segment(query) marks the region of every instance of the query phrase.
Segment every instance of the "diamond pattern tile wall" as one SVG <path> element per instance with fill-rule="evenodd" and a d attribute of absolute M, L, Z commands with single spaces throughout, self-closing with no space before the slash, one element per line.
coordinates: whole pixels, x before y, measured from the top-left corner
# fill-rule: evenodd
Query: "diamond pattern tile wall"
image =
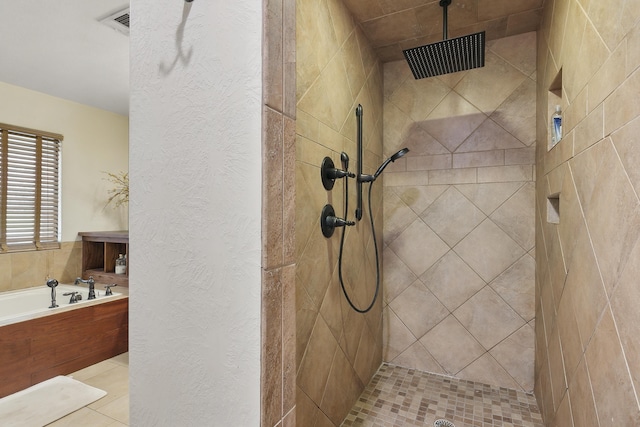
<path fill-rule="evenodd" d="M 416 220 L 390 244 L 390 248 L 404 261 L 414 274 L 420 275 L 429 268 L 443 255 L 447 252 L 448 247 L 437 234 L 422 221 Z"/>
<path fill-rule="evenodd" d="M 485 219 L 485 214 L 453 187 L 450 187 L 445 193 L 436 200 L 429 208 L 425 210 L 421 216 L 422 220 L 432 229 L 451 247 L 455 246 L 459 242 L 481 222 Z"/>
<path fill-rule="evenodd" d="M 440 78 L 415 81 L 400 63 L 385 63 L 384 152 L 390 153 L 406 145 L 412 150 L 404 159 L 391 165 L 385 173 L 384 220 L 385 263 L 384 268 L 384 358 L 390 363 L 526 391 L 533 390 L 535 262 L 531 254 L 535 244 L 534 217 L 535 213 L 534 156 L 530 147 L 535 139 L 535 50 L 535 34 L 530 33 L 488 43 L 489 66 L 480 72 L 474 70 Z"/>
<path fill-rule="evenodd" d="M 288 373 L 296 379 L 295 399 L 296 409 L 284 425 L 325 426 L 338 426 L 382 362 L 382 298 L 378 299 L 369 313 L 363 315 L 350 308 L 342 292 L 340 276 L 355 305 L 362 308 L 369 306 L 376 287 L 376 272 L 368 209 L 361 223 L 347 229 L 344 247 L 342 276 L 339 273 L 340 236 L 345 228 L 338 229 L 330 239 L 321 235 L 320 213 L 324 205 L 331 204 L 340 218 L 344 217 L 344 180 L 339 180 L 331 191 L 325 190 L 320 179 L 320 166 L 325 156 L 330 157 L 337 167 L 341 167 L 341 153 L 345 151 L 351 158 L 350 172 L 357 168 L 356 120 L 355 109 L 359 103 L 363 106 L 364 173 L 371 173 L 382 162 L 383 106 L 382 67 L 362 32 L 341 0 L 313 2 L 297 0 L 295 4 L 295 50 L 286 50 L 285 55 L 294 51 L 296 77 L 295 148 L 288 146 L 288 153 L 295 152 L 295 244 L 296 372 Z M 386 214 L 399 226 L 386 232 L 390 236 L 399 236 L 418 216 L 408 205 L 398 205 L 398 211 L 389 210 Z M 381 242 L 383 234 L 383 188 L 380 181 L 373 188 L 372 205 L 377 237 Z M 417 279 L 417 274 L 400 268 L 394 276 L 399 295 Z M 354 184 L 350 179 L 349 204 L 349 220 L 353 219 L 356 196 Z M 397 342 L 397 348 L 405 349 L 403 335 L 398 335 Z M 440 239 L 430 230 L 425 230 L 432 234 L 434 239 Z M 390 255 L 386 263 L 394 261 Z M 277 4 L 269 5 L 278 10 Z"/>
<path fill-rule="evenodd" d="M 462 257 L 487 283 L 495 278 L 524 254 L 524 249 L 521 247 L 491 220 L 488 219 L 483 222 L 463 239 L 454 249 L 458 255 Z"/>

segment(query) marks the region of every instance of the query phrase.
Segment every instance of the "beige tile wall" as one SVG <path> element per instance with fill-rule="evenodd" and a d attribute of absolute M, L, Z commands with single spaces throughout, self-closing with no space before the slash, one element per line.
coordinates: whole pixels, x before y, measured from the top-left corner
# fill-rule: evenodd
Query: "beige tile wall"
<path fill-rule="evenodd" d="M 296 323 L 295 300 L 295 196 L 294 171 L 295 165 L 295 68 L 296 58 L 295 35 L 295 0 L 270 0 L 265 3 L 264 14 L 263 89 L 263 125 L 262 253 L 261 384 L 261 427 L 296 427 L 296 394 L 295 377 L 296 373 L 295 346 Z"/>
<path fill-rule="evenodd" d="M 552 0 L 545 2 L 544 17 L 538 37 L 538 78 L 536 219 L 537 265 L 536 296 L 536 395 L 547 425 L 570 426 L 640 425 L 640 410 L 637 399 L 640 383 L 640 349 L 638 338 L 640 320 L 638 279 L 640 271 L 640 157 L 638 153 L 640 129 L 640 50 L 640 2 L 613 0 Z M 563 138 L 551 151 L 547 151 L 548 119 L 556 102 L 564 109 Z M 548 197 L 559 193 L 559 224 L 547 222 Z M 558 95 L 548 92 L 560 71 L 562 87 Z"/>
<path fill-rule="evenodd" d="M 61 283 L 70 283 L 81 275 L 82 244 L 79 240 L 75 242 L 62 242 L 60 249 L 40 251 L 34 251 L 0 254 L 0 292 L 44 285 L 48 277 L 57 279 Z"/>
<path fill-rule="evenodd" d="M 295 226 L 296 294 L 297 426 L 338 426 L 381 363 L 382 334 L 381 319 L 382 304 L 380 298 L 368 314 L 358 314 L 348 306 L 340 288 L 338 269 L 338 257 L 341 228 L 329 240 L 322 235 L 319 220 L 323 205 L 331 203 L 340 217 L 344 217 L 343 182 L 337 181 L 332 191 L 326 191 L 321 183 L 320 166 L 324 157 L 329 155 L 340 168 L 340 152 L 345 151 L 350 157 L 350 170 L 357 170 L 355 106 L 362 103 L 364 110 L 364 171 L 372 173 L 381 161 L 382 149 L 382 69 L 371 48 L 341 0 L 301 1 L 296 2 L 297 51 L 296 178 Z M 375 259 L 367 211 L 356 227 L 348 227 L 344 251 L 343 280 L 351 297 L 359 307 L 366 307 L 373 295 L 375 287 Z M 376 183 L 373 193 L 378 242 L 382 241 L 382 184 Z M 356 197 L 354 180 L 350 178 L 349 218 L 353 221 Z"/>
<path fill-rule="evenodd" d="M 534 328 L 534 205 L 536 32 L 488 42 L 485 68 L 430 79 L 414 80 L 405 61 L 386 63 L 384 69 L 384 153 L 386 157 L 405 145 L 411 152 L 395 162 L 384 175 L 384 359 L 390 363 L 526 391 L 533 390 Z"/>

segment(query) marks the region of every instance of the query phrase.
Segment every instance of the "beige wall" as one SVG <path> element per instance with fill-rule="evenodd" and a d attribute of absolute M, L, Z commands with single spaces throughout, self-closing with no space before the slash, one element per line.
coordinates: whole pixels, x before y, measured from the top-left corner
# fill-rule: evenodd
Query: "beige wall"
<path fill-rule="evenodd" d="M 536 395 L 547 426 L 640 425 L 640 414 L 637 397 L 640 380 L 639 314 L 640 236 L 640 159 L 638 152 L 640 129 L 640 50 L 640 2 L 605 0 L 546 1 L 543 21 L 538 36 L 538 78 L 536 220 L 537 264 L 536 300 Z M 556 102 L 565 110 L 563 123 L 564 139 L 548 152 L 548 121 Z M 559 194 L 559 224 L 548 222 L 548 197 Z M 553 93 L 548 90 L 558 86 L 561 69 L 561 89 Z"/>
<path fill-rule="evenodd" d="M 320 212 L 325 204 L 332 203 L 339 217 L 343 216 L 343 181 L 338 181 L 332 191 L 325 191 L 320 178 L 320 164 L 325 156 L 329 156 L 340 166 L 340 153 L 345 150 L 351 158 L 350 170 L 357 169 L 355 108 L 360 103 L 364 108 L 364 140 L 365 150 L 364 171 L 372 173 L 381 161 L 382 149 L 382 81 L 381 68 L 362 33 L 357 29 L 351 16 L 340 0 L 323 1 L 297 1 L 297 74 L 296 159 L 296 217 L 297 383 L 297 425 L 311 426 L 315 425 L 330 426 L 339 425 L 381 362 L 381 301 L 366 315 L 359 314 L 349 308 L 340 289 L 337 268 L 341 228 L 329 240 L 322 235 L 319 223 Z M 347 288 L 360 307 L 365 307 L 372 296 L 375 286 L 375 266 L 368 211 L 357 226 L 349 228 L 346 238 L 343 274 Z M 381 209 L 382 184 L 377 182 L 374 187 L 374 212 L 379 241 L 381 241 L 382 220 Z M 349 217 L 353 220 L 355 205 L 355 180 L 350 179 Z"/>
<path fill-rule="evenodd" d="M 485 68 L 415 81 L 405 61 L 386 63 L 384 70 L 384 149 L 386 156 L 405 146 L 412 151 L 396 162 L 385 175 L 384 210 L 384 340 L 384 359 L 390 363 L 505 387 L 529 391 L 533 390 L 534 320 L 534 178 L 536 33 L 528 33 L 488 42 Z"/>
<path fill-rule="evenodd" d="M 0 292 L 42 285 L 44 287 L 47 277 L 55 278 L 62 283 L 70 283 L 80 276 L 81 270 L 82 243 L 73 242 L 61 242 L 61 249 L 8 253 L 0 254 Z"/>
<path fill-rule="evenodd" d="M 111 187 L 103 171 L 116 172 L 128 170 L 128 117 L 0 82 L 0 116 L 5 123 L 62 134 L 64 138 L 62 143 L 61 196 L 61 239 L 63 243 L 61 250 L 0 254 L 0 290 L 16 289 L 44 284 L 46 275 L 64 282 L 72 281 L 80 272 L 80 245 L 73 242 L 78 239 L 77 233 L 81 231 L 114 230 L 128 229 L 128 214 L 126 206 L 120 208 L 104 207 L 109 197 L 108 191 Z"/>

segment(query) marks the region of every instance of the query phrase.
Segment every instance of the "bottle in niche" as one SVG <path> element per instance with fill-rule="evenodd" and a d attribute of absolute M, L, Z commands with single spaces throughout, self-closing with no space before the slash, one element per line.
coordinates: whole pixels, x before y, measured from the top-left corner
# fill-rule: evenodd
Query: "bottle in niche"
<path fill-rule="evenodd" d="M 126 259 L 124 255 L 123 254 L 119 254 L 118 258 L 116 259 L 115 266 L 115 273 L 118 274 L 125 274 L 126 272 Z"/>
<path fill-rule="evenodd" d="M 551 122 L 552 127 L 551 131 L 552 139 L 552 145 L 557 144 L 562 138 L 562 113 L 560 105 L 556 105 L 555 112 L 552 117 L 552 124 Z"/>

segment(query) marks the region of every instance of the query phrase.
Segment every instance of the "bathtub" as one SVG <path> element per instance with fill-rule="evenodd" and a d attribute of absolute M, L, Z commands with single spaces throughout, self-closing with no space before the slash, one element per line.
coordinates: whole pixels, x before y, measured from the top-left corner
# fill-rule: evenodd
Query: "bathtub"
<path fill-rule="evenodd" d="M 118 292 L 114 288 L 112 296 L 106 296 L 102 285 L 96 284 L 96 299 L 88 300 L 88 287 L 62 284 L 56 287 L 56 302 L 60 307 L 50 309 L 51 301 L 51 289 L 44 285 L 21 290 L 0 293 L 0 398 L 21 390 L 58 375 L 65 375 L 128 351 L 128 289 L 120 288 Z M 83 298 L 78 303 L 69 304 L 70 297 L 62 294 L 79 290 Z"/>
<path fill-rule="evenodd" d="M 123 294 L 112 290 L 113 296 L 104 296 L 105 291 L 96 287 L 96 299 L 92 300 L 88 300 L 88 288 L 81 286 L 60 284 L 56 288 L 56 302 L 59 307 L 55 308 L 49 308 L 51 304 L 51 289 L 45 286 L 34 287 L 16 291 L 12 291 L 0 293 L 0 326 L 21 321 L 41 315 L 52 314 L 65 309 L 79 308 L 88 303 L 104 302 L 105 300 L 118 297 Z M 80 301 L 70 304 L 70 296 L 63 296 L 63 293 L 78 292 L 82 297 Z"/>

